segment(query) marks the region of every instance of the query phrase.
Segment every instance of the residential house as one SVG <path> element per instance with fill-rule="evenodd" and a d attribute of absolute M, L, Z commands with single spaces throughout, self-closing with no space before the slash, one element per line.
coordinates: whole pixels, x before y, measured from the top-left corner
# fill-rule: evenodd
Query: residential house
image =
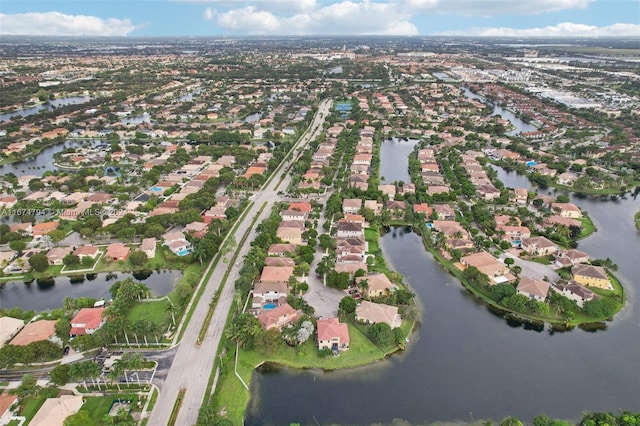
<path fill-rule="evenodd" d="M 296 244 L 271 244 L 268 249 L 267 254 L 270 256 L 286 256 L 295 254 L 296 250 Z"/>
<path fill-rule="evenodd" d="M 338 318 L 327 318 L 317 320 L 317 335 L 318 347 L 320 350 L 325 349 L 330 349 L 334 351 L 341 351 L 348 350 L 350 342 L 348 327 L 346 323 L 340 323 Z"/>
<path fill-rule="evenodd" d="M 279 213 L 283 221 L 302 221 L 304 222 L 307 218 L 307 213 L 297 210 L 284 210 Z"/>
<path fill-rule="evenodd" d="M 50 265 L 63 265 L 63 258 L 72 252 L 72 247 L 54 247 L 49 250 L 46 254 L 47 259 Z"/>
<path fill-rule="evenodd" d="M 573 280 L 582 285 L 590 286 L 612 290 L 613 287 L 606 271 L 603 267 L 584 264 L 579 264 L 572 267 Z"/>
<path fill-rule="evenodd" d="M 25 235 L 32 235 L 33 230 L 33 226 L 31 223 L 27 222 L 28 223 L 18 223 L 9 225 L 9 228 L 10 232 L 16 232 Z"/>
<path fill-rule="evenodd" d="M 418 204 L 414 204 L 413 207 L 413 212 L 416 214 L 423 214 L 425 218 L 430 218 L 431 214 L 433 213 L 433 209 L 426 203 L 422 203 Z"/>
<path fill-rule="evenodd" d="M 258 282 L 254 284 L 252 308 L 261 308 L 266 303 L 274 303 L 278 305 L 285 303 L 289 292 L 288 284 L 283 282 Z"/>
<path fill-rule="evenodd" d="M 103 326 L 105 321 L 103 315 L 105 308 L 81 308 L 71 321 L 71 326 L 70 335 L 72 336 L 88 334 L 92 334 L 97 330 Z"/>
<path fill-rule="evenodd" d="M 40 237 L 45 235 L 54 230 L 58 228 L 59 222 L 57 221 L 51 221 L 47 222 L 36 223 L 33 227 L 32 232 L 34 237 Z"/>
<path fill-rule="evenodd" d="M 299 211 L 306 213 L 310 213 L 312 209 L 311 204 L 307 202 L 291 202 L 290 204 L 289 202 L 288 210 Z"/>
<path fill-rule="evenodd" d="M 62 343 L 58 337 L 56 336 L 55 329 L 56 320 L 39 320 L 29 323 L 11 340 L 10 345 L 25 346 L 34 342 L 48 340 L 58 344 Z"/>
<path fill-rule="evenodd" d="M 368 301 L 362 301 L 356 308 L 355 315 L 355 319 L 367 324 L 386 323 L 393 329 L 401 326 L 402 320 L 398 312 L 398 307 L 384 304 L 375 303 Z"/>
<path fill-rule="evenodd" d="M 437 219 L 442 220 L 447 220 L 451 221 L 455 220 L 455 213 L 453 209 L 450 205 L 446 204 L 437 204 L 432 207 L 437 216 Z"/>
<path fill-rule="evenodd" d="M 489 284 L 492 285 L 506 283 L 513 281 L 515 278 L 509 273 L 509 269 L 507 266 L 496 259 L 489 253 L 484 251 L 461 257 L 460 262 L 464 269 L 471 266 L 475 267 L 489 278 Z"/>
<path fill-rule="evenodd" d="M 89 245 L 85 245 L 77 248 L 73 251 L 73 254 L 77 256 L 82 260 L 86 257 L 88 257 L 95 260 L 97 257 L 99 253 L 99 248 L 94 246 Z"/>
<path fill-rule="evenodd" d="M 376 200 L 364 200 L 364 207 L 365 209 L 369 209 L 373 211 L 375 215 L 379 215 L 381 213 L 383 205 Z"/>
<path fill-rule="evenodd" d="M 499 198 L 501 194 L 499 189 L 491 184 L 484 184 L 476 186 L 476 193 L 478 197 L 486 201 L 491 201 Z"/>
<path fill-rule="evenodd" d="M 204 222 L 199 222 L 195 221 L 190 223 L 185 226 L 184 231 L 185 232 L 190 234 L 197 238 L 203 238 L 207 231 L 208 227 L 208 223 Z"/>
<path fill-rule="evenodd" d="M 362 227 L 362 224 L 358 223 L 344 222 L 338 222 L 336 236 L 339 238 L 353 237 L 364 236 L 364 231 Z"/>
<path fill-rule="evenodd" d="M 264 262 L 266 267 L 267 266 L 281 266 L 294 267 L 296 262 L 292 259 L 288 257 L 273 257 L 269 256 L 267 257 L 266 257 Z"/>
<path fill-rule="evenodd" d="M 214 206 L 202 213 L 202 217 L 205 224 L 209 224 L 212 220 L 226 220 L 227 216 L 226 215 L 226 208 L 218 206 Z"/>
<path fill-rule="evenodd" d="M 2 316 L 0 319 L 0 348 L 4 346 L 5 342 L 11 339 L 24 325 L 24 321 L 20 319 L 15 318 L 6 316 Z"/>
<path fill-rule="evenodd" d="M 527 205 L 528 197 L 528 190 L 525 188 L 515 188 L 514 191 L 514 200 L 517 205 L 521 206 L 525 206 Z"/>
<path fill-rule="evenodd" d="M 344 214 L 351 213 L 351 214 L 355 214 L 359 213 L 359 212 L 362 207 L 362 200 L 358 198 L 353 198 L 355 199 L 344 199 L 342 205 L 342 210 Z"/>
<path fill-rule="evenodd" d="M 551 206 L 552 209 L 558 212 L 561 217 L 575 219 L 579 219 L 583 217 L 581 210 L 575 205 L 571 203 L 552 203 Z"/>
<path fill-rule="evenodd" d="M 561 259 L 566 259 L 569 265 L 575 265 L 583 263 L 589 263 L 591 257 L 587 253 L 576 249 L 572 249 L 568 250 L 559 252 L 556 260 Z"/>
<path fill-rule="evenodd" d="M 293 244 L 296 245 L 300 245 L 302 242 L 302 231 L 300 228 L 288 227 L 284 227 L 280 226 L 276 232 L 276 236 L 285 243 Z"/>
<path fill-rule="evenodd" d="M 130 252 L 130 248 L 121 243 L 113 243 L 108 246 L 105 254 L 105 258 L 109 260 L 116 261 L 123 261 L 127 259 Z"/>
<path fill-rule="evenodd" d="M 287 302 L 282 305 L 278 306 L 273 309 L 265 311 L 257 316 L 259 322 L 263 329 L 268 330 L 273 329 L 277 329 L 281 331 L 284 327 L 294 324 L 301 316 L 301 311 L 293 309 Z"/>
<path fill-rule="evenodd" d="M 375 273 L 372 274 L 356 278 L 356 284 L 365 295 L 369 298 L 383 297 L 388 293 L 397 290 L 397 286 L 390 281 L 384 273 Z M 366 281 L 366 287 L 364 284 Z"/>
<path fill-rule="evenodd" d="M 521 248 L 526 252 L 531 255 L 538 256 L 542 256 L 551 255 L 557 252 L 558 248 L 556 244 L 545 237 L 541 236 L 526 238 L 522 238 L 521 243 Z"/>
<path fill-rule="evenodd" d="M 11 208 L 16 204 L 18 200 L 15 196 L 8 195 L 0 197 L 0 208 L 5 209 Z"/>
<path fill-rule="evenodd" d="M 525 276 L 522 276 L 517 287 L 517 293 L 540 302 L 544 302 L 546 300 L 550 287 L 549 283 L 544 281 L 538 280 Z"/>
<path fill-rule="evenodd" d="M 84 397 L 80 395 L 62 395 L 57 398 L 47 398 L 29 423 L 30 426 L 63 426 L 65 419 L 77 413 L 84 403 Z"/>
<path fill-rule="evenodd" d="M 517 245 L 521 243 L 522 239 L 527 239 L 531 237 L 531 233 L 528 227 L 523 226 L 501 225 L 497 225 L 496 228 L 499 233 L 502 232 L 503 234 L 502 239 L 512 243 L 512 244 Z"/>
<path fill-rule="evenodd" d="M 584 286 L 572 280 L 571 280 L 566 284 L 556 284 L 552 289 L 567 298 L 576 302 L 578 306 L 582 308 L 585 302 L 596 299 L 599 299 L 599 296 L 591 290 Z"/>
<path fill-rule="evenodd" d="M 155 257 L 156 247 L 156 238 L 144 238 L 139 246 L 139 250 L 145 253 L 149 259 L 151 259 Z"/>
<path fill-rule="evenodd" d="M 385 195 L 389 196 L 389 198 L 393 198 L 395 196 L 396 192 L 396 188 L 394 184 L 382 184 L 378 186 L 378 190 L 382 192 L 384 196 Z"/>
<path fill-rule="evenodd" d="M 289 280 L 294 273 L 294 268 L 286 266 L 281 267 L 279 266 L 265 266 L 262 271 L 259 281 L 261 283 L 283 283 L 288 284 Z"/>

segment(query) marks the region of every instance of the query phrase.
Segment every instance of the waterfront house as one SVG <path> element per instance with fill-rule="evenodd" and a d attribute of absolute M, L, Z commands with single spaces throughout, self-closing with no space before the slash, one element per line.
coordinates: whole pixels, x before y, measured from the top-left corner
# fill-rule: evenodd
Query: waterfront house
<path fill-rule="evenodd" d="M 2 317 L 0 317 L 0 348 L 2 348 L 6 342 L 10 339 L 25 325 L 23 320 L 5 316 Z"/>
<path fill-rule="evenodd" d="M 548 283 L 544 281 L 538 280 L 526 276 L 522 276 L 517 287 L 517 293 L 540 302 L 544 302 L 546 300 L 550 287 Z"/>
<path fill-rule="evenodd" d="M 386 323 L 393 329 L 401 326 L 402 320 L 398 312 L 398 307 L 384 304 L 369 302 L 371 301 L 362 301 L 356 308 L 355 315 L 355 319 L 364 323 L 369 324 L 381 323 L 382 322 Z"/>
<path fill-rule="evenodd" d="M 583 217 L 582 212 L 578 207 L 571 203 L 551 203 L 551 207 L 554 211 L 558 212 L 560 216 L 565 218 L 578 219 Z"/>
<path fill-rule="evenodd" d="M 558 246 L 553 242 L 542 236 L 535 237 L 527 238 L 522 238 L 521 243 L 521 248 L 530 255 L 539 256 L 551 255 L 557 252 Z"/>
<path fill-rule="evenodd" d="M 368 298 L 383 297 L 388 293 L 397 290 L 397 286 L 390 281 L 384 273 L 374 273 L 372 274 L 356 278 L 356 284 L 362 293 L 364 293 Z M 366 288 L 365 288 L 364 282 L 366 282 Z"/>
<path fill-rule="evenodd" d="M 287 303 L 284 304 L 269 310 L 267 310 L 257 316 L 259 322 L 263 329 L 268 330 L 273 329 L 277 329 L 280 331 L 285 327 L 294 324 L 302 315 L 301 311 L 296 310 Z"/>
<path fill-rule="evenodd" d="M 63 258 L 72 252 L 72 247 L 54 247 L 49 250 L 46 254 L 47 259 L 50 265 L 63 265 Z"/>
<path fill-rule="evenodd" d="M 590 256 L 585 252 L 575 249 L 569 249 L 571 250 L 561 251 L 557 254 L 556 262 L 560 259 L 566 259 L 570 265 L 575 265 L 583 263 L 588 263 L 590 260 Z M 565 266 L 560 264 L 559 264 L 559 266 Z"/>
<path fill-rule="evenodd" d="M 89 245 L 85 245 L 77 248 L 73 251 L 73 254 L 77 256 L 82 260 L 86 257 L 88 257 L 95 260 L 97 257 L 99 253 L 99 248 L 94 246 Z"/>
<path fill-rule="evenodd" d="M 591 290 L 584 286 L 572 280 L 571 279 L 568 283 L 564 284 L 556 284 L 552 289 L 567 298 L 576 302 L 578 306 L 582 308 L 585 302 L 596 299 L 599 299 L 599 296 Z"/>
<path fill-rule="evenodd" d="M 156 247 L 156 238 L 147 238 L 143 239 L 138 249 L 146 254 L 148 259 L 151 259 L 155 257 Z"/>
<path fill-rule="evenodd" d="M 584 264 L 579 264 L 572 267 L 573 280 L 580 284 L 606 289 L 612 290 L 613 288 L 610 280 L 605 269 L 603 267 Z"/>
<path fill-rule="evenodd" d="M 25 346 L 38 341 L 49 340 L 59 345 L 63 342 L 56 336 L 55 329 L 56 320 L 38 320 L 28 324 L 11 340 L 10 345 Z"/>
<path fill-rule="evenodd" d="M 130 248 L 121 243 L 113 243 L 108 246 L 105 254 L 105 258 L 109 260 L 116 261 L 123 261 L 127 259 L 130 252 Z"/>
<path fill-rule="evenodd" d="M 341 351 L 348 350 L 350 342 L 348 327 L 346 323 L 340 323 L 338 318 L 327 318 L 317 320 L 317 332 L 318 350 L 329 349 L 335 351 Z"/>
<path fill-rule="evenodd" d="M 489 284 L 492 285 L 506 283 L 513 281 L 515 278 L 509 272 L 509 268 L 495 258 L 490 253 L 482 251 L 484 252 L 475 253 L 462 257 L 460 261 L 463 270 L 467 267 L 474 266 L 482 273 L 486 275 L 489 279 Z"/>
<path fill-rule="evenodd" d="M 81 308 L 71 321 L 71 325 L 70 336 L 89 334 L 93 334 L 97 330 L 103 326 L 105 321 L 103 315 L 105 308 Z"/>

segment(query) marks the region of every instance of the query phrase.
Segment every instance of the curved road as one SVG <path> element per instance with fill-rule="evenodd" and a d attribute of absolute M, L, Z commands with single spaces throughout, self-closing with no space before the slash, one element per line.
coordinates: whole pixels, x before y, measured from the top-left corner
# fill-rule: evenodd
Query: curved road
<path fill-rule="evenodd" d="M 234 283 L 239 275 L 239 268 L 234 261 L 230 263 L 218 262 L 214 269 L 185 332 L 165 381 L 160 387 L 160 394 L 149 420 L 149 425 L 167 425 L 180 388 L 187 388 L 175 425 L 188 426 L 196 424 L 199 410 L 202 403 L 226 321 L 234 296 Z M 234 236 L 236 241 L 240 242 L 263 204 L 267 204 L 256 224 L 268 217 L 280 187 L 286 188 L 290 179 L 286 173 L 285 160 L 274 173 L 274 177 L 253 199 L 254 203 L 242 222 L 238 225 Z M 333 101 L 326 99 L 320 103 L 318 110 L 310 126 L 293 148 L 300 150 L 322 132 L 322 126 Z M 196 345 L 197 340 L 211 301 L 222 280 L 227 268 L 231 268 L 230 274 L 222 290 L 204 340 L 201 345 Z M 239 258 L 246 254 L 256 233 L 254 227 L 239 252 Z M 281 185 L 279 179 L 285 177 Z"/>

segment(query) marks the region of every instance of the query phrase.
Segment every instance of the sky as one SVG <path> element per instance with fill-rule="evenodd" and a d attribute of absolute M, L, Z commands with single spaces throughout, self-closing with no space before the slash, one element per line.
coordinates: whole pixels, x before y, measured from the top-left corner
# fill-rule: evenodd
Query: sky
<path fill-rule="evenodd" d="M 640 0 L 0 0 L 0 35 L 99 36 L 189 36 L 306 35 L 376 35 L 431 36 L 446 35 L 533 37 L 544 36 L 567 37 L 640 37 Z"/>

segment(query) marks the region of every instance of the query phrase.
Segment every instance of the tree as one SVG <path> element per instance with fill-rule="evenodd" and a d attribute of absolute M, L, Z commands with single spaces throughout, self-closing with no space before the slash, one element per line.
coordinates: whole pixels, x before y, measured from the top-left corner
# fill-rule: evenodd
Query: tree
<path fill-rule="evenodd" d="M 69 364 L 62 364 L 55 367 L 50 373 L 50 378 L 53 383 L 59 386 L 65 385 L 71 378 L 70 373 L 70 368 Z"/>
<path fill-rule="evenodd" d="M 345 296 L 339 303 L 339 311 L 344 312 L 342 313 L 349 314 L 355 312 L 356 306 L 357 306 L 357 302 L 350 296 Z"/>
<path fill-rule="evenodd" d="M 508 257 L 504 259 L 504 263 L 508 266 L 514 265 L 515 261 L 513 258 L 509 257 Z"/>
<path fill-rule="evenodd" d="M 49 264 L 47 257 L 44 253 L 37 253 L 29 258 L 29 265 L 37 272 L 43 272 L 48 268 Z"/>
<path fill-rule="evenodd" d="M 55 333 L 57 337 L 64 341 L 68 340 L 70 335 L 71 325 L 69 319 L 64 316 L 56 321 L 55 326 Z"/>
<path fill-rule="evenodd" d="M 225 332 L 225 337 L 239 344 L 241 348 L 249 349 L 253 348 L 258 338 L 262 334 L 262 329 L 256 317 L 249 313 L 245 313 L 236 316 Z"/>
<path fill-rule="evenodd" d="M 11 249 L 20 253 L 26 248 L 26 244 L 24 241 L 18 240 L 14 240 L 9 243 L 9 246 Z"/>
<path fill-rule="evenodd" d="M 391 344 L 394 340 L 394 336 L 391 327 L 386 323 L 378 323 L 370 325 L 367 329 L 367 334 L 371 339 L 375 343 L 381 346 L 386 346 Z"/>
<path fill-rule="evenodd" d="M 30 396 L 36 398 L 39 394 L 40 388 L 37 384 L 37 381 L 34 375 L 30 373 L 27 373 L 22 376 L 21 384 L 15 389 L 10 392 L 15 395 L 16 395 L 21 399 L 25 397 Z"/>
<path fill-rule="evenodd" d="M 71 254 L 69 254 L 63 257 L 63 264 L 66 266 L 70 267 L 74 267 L 80 264 L 80 259 L 77 255 Z"/>
<path fill-rule="evenodd" d="M 147 263 L 148 259 L 148 258 L 147 254 L 141 251 L 133 251 L 129 256 L 129 260 L 132 266 L 141 266 Z"/>
<path fill-rule="evenodd" d="M 506 417 L 501 421 L 500 426 L 521 426 L 523 425 L 521 421 L 516 418 L 509 416 L 507 417 Z"/>

